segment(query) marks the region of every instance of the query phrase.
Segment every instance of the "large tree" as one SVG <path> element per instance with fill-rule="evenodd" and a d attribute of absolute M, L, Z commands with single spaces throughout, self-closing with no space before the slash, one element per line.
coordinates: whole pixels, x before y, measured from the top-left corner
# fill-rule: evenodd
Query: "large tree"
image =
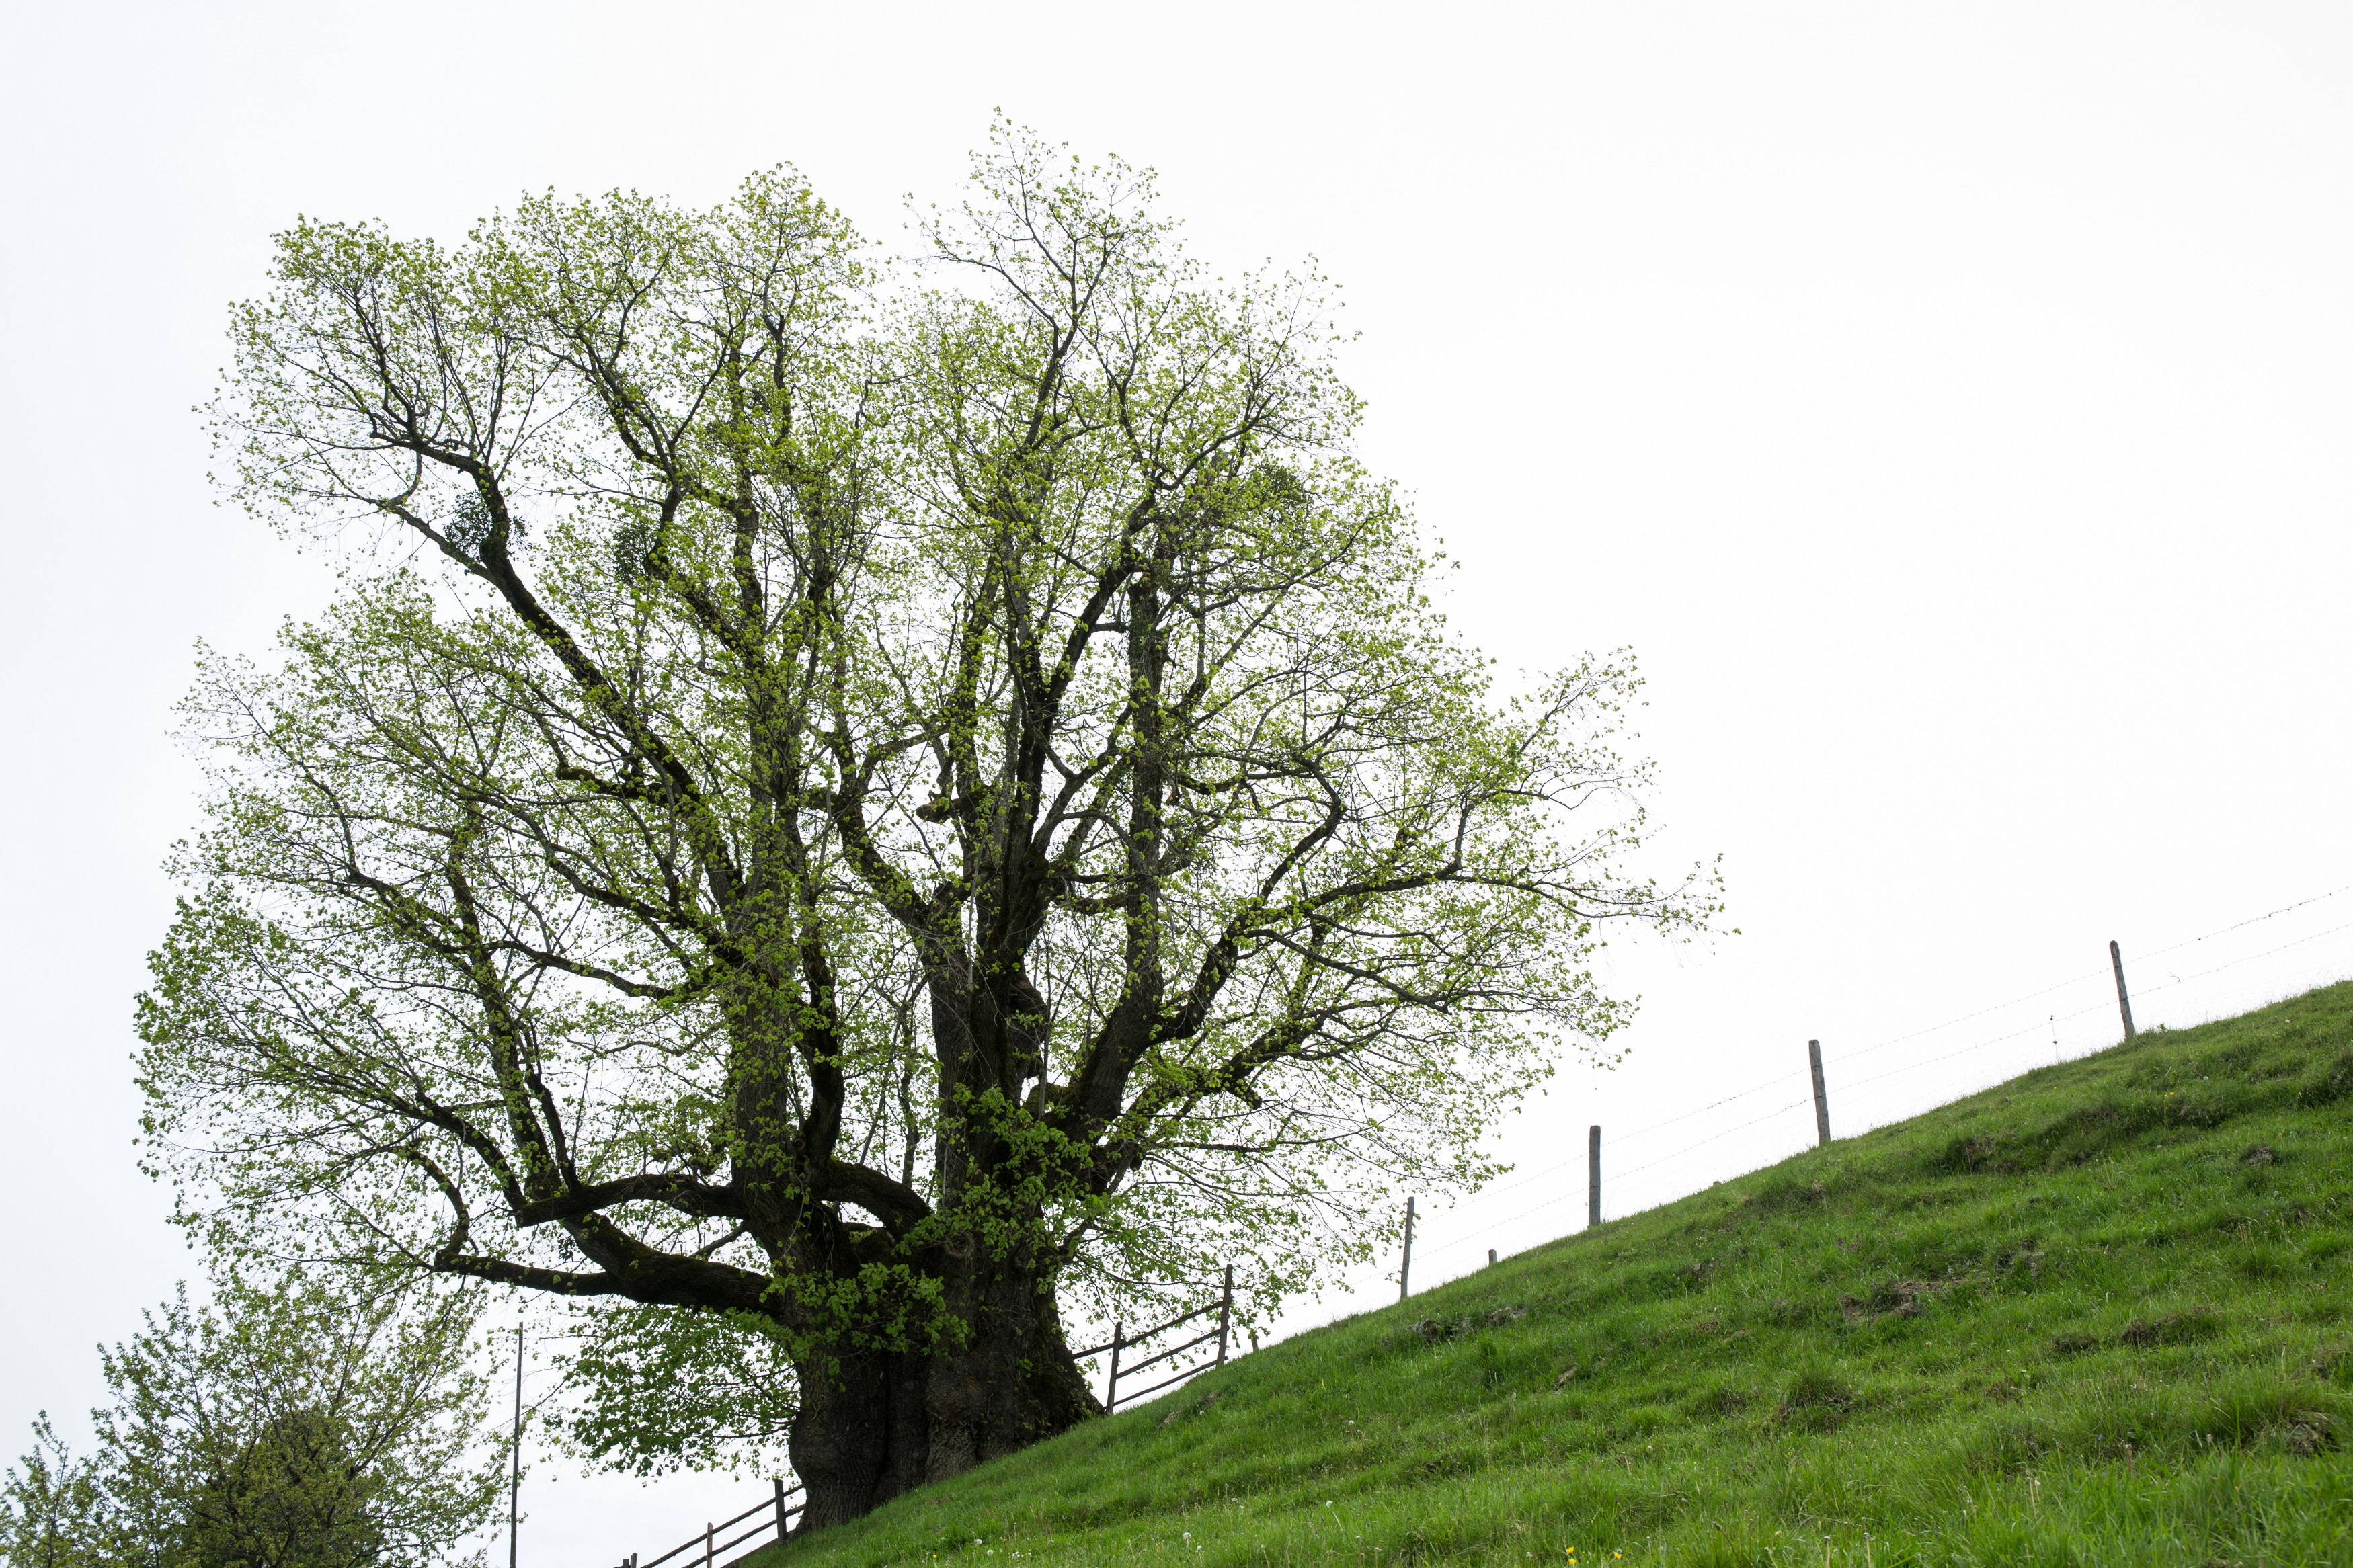
<path fill-rule="evenodd" d="M 1363 1257 L 1382 1199 L 1480 1178 L 1479 1134 L 1568 1047 L 1598 1050 L 1626 1013 L 1591 977 L 1597 919 L 1687 923 L 1705 899 L 1635 881 L 1621 863 L 1641 819 L 1607 736 L 1634 682 L 1622 663 L 1588 664 L 1503 697 L 1425 596 L 1433 565 L 1394 494 L 1348 455 L 1359 405 L 1335 377 L 1314 280 L 1209 278 L 1187 260 L 1124 165 L 1079 166 L 1008 132 L 914 263 L 880 266 L 788 171 L 758 175 L 709 213 L 632 196 L 524 203 L 450 249 L 365 226 L 308 222 L 280 237 L 273 291 L 234 314 L 235 369 L 216 411 L 247 504 L 341 551 L 344 587 L 267 668 L 207 658 L 190 710 L 215 767 L 211 828 L 181 857 L 188 892 L 142 1007 L 153 1134 L 224 1243 L 466 1277 L 603 1304 L 600 1407 L 630 1399 L 630 1368 L 719 1325 L 788 1368 L 789 1450 L 818 1527 L 1067 1426 L 1097 1407 L 1067 1348 L 1063 1320 L 1233 1265 L 1260 1310 L 1333 1258 Z"/>

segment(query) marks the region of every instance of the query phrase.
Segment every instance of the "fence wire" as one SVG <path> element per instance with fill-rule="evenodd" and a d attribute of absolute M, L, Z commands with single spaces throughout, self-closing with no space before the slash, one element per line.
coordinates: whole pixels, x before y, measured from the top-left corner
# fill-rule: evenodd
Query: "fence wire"
<path fill-rule="evenodd" d="M 1865 1078 L 1833 1079 L 1832 1091 L 1843 1095 L 2000 1047 L 2116 1006 L 2111 967 L 2103 965 L 1943 1021 L 1836 1055 L 1839 1067 L 2084 985 L 2095 983 L 2104 988 L 2100 1000 L 1945 1052 L 1904 1063 Z M 1642 1163 L 1619 1170 L 1604 1164 L 1604 1186 L 1691 1161 L 1736 1134 L 1812 1107 L 1810 1085 L 1799 1097 Z M 2132 957 L 2127 965 L 2144 971 L 2157 960 L 2326 902 L 2353 891 L 2353 884 L 2347 884 Z M 1703 1105 L 1609 1138 L 1611 1150 L 1764 1095 L 1789 1095 L 1793 1073 L 1784 1072 Z M 1418 1258 L 1436 1258 L 1486 1244 L 1494 1234 L 1541 1213 L 1573 1204 L 1583 1194 L 1556 1189 L 1534 1204 L 1496 1218 L 1479 1218 L 1468 1233 L 1438 1245 L 1417 1248 Z M 2352 931 L 2351 921 L 2182 975 L 2130 989 L 2135 1002 Z M 1550 1163 L 1482 1191 L 1473 1201 L 1491 1199 L 1528 1186 L 1585 1163 L 1581 1153 Z"/>

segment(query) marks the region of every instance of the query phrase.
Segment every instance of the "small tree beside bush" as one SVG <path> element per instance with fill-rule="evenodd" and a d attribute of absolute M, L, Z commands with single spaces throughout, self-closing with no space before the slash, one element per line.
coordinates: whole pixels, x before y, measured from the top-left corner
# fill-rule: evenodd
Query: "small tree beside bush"
<path fill-rule="evenodd" d="M 498 1499 L 504 1454 L 469 1454 L 480 1430 L 483 1380 L 467 1363 L 477 1308 L 469 1298 L 448 1297 L 424 1311 L 404 1311 L 397 1298 L 352 1299 L 314 1279 L 268 1289 L 227 1279 L 211 1307 L 192 1308 L 184 1291 L 148 1318 L 146 1331 L 100 1354 L 111 1404 L 92 1413 L 96 1441 L 86 1457 L 74 1456 L 44 1415 L 35 1425 L 35 1447 L 0 1486 L 0 1558 L 20 1568 L 361 1568 L 447 1561 L 488 1519 Z"/>

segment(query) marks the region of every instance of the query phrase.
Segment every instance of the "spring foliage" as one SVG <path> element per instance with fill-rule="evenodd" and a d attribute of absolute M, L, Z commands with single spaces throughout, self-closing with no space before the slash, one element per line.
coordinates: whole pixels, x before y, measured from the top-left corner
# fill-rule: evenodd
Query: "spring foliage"
<path fill-rule="evenodd" d="M 43 1416 L 35 1426 L 35 1447 L 0 1487 L 0 1558 L 18 1568 L 359 1568 L 448 1561 L 496 1504 L 503 1454 L 477 1449 L 483 1388 L 466 1360 L 473 1304 L 460 1296 L 405 1315 L 395 1300 L 356 1300 L 313 1283 L 259 1289 L 231 1279 L 221 1281 L 214 1306 L 191 1309 L 185 1293 L 147 1317 L 146 1331 L 102 1354 L 111 1405 L 94 1412 L 95 1446 L 76 1458 Z"/>
<path fill-rule="evenodd" d="M 1015 1268 L 1068 1313 L 1109 1315 L 1155 1289 L 1192 1301 L 1232 1261 L 1250 1312 L 1268 1310 L 1324 1265 L 1366 1257 L 1395 1193 L 1476 1183 L 1480 1135 L 1567 1049 L 1601 1053 L 1628 1012 L 1591 974 L 1599 921 L 1688 928 L 1711 910 L 1704 880 L 1664 891 L 1630 873 L 1643 773 L 1609 746 L 1638 683 L 1624 658 L 1586 663 L 1504 695 L 1430 605 L 1431 556 L 1393 490 L 1350 455 L 1361 407 L 1336 378 L 1324 287 L 1313 277 L 1213 278 L 1186 258 L 1136 171 L 1073 163 L 1004 132 L 961 209 L 929 216 L 927 258 L 884 264 L 788 170 L 763 174 L 704 213 L 633 195 L 525 202 L 452 247 L 309 221 L 280 237 L 272 291 L 234 312 L 235 366 L 214 414 L 244 504 L 342 552 L 343 590 L 267 668 L 206 655 L 186 713 L 212 771 L 211 826 L 175 863 L 187 892 L 141 1011 L 153 1147 L 217 1243 L 513 1284 L 586 1302 L 608 1453 L 681 1451 L 645 1366 L 699 1367 L 720 1388 L 744 1364 L 965 1344 L 982 1330 L 959 1280 Z"/>

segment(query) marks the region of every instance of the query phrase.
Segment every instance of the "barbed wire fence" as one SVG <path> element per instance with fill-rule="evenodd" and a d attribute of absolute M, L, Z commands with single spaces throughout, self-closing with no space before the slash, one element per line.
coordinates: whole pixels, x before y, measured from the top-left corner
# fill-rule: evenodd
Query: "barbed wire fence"
<path fill-rule="evenodd" d="M 1565 1221 L 1578 1208 L 1588 1208 L 1592 1224 L 1672 1201 L 1699 1187 L 1746 1172 L 1715 1170 L 1704 1181 L 1632 1207 L 1608 1205 L 1607 1195 L 1637 1176 L 1657 1176 L 1720 1155 L 1728 1139 L 1819 1107 L 1806 1063 L 1793 1052 L 1790 1069 L 1689 1110 L 1607 1138 L 1608 1159 L 1596 1159 L 1585 1151 L 1517 1174 L 1449 1213 L 1449 1239 L 1412 1249 L 1388 1279 L 1419 1269 L 1434 1284 L 1456 1276 L 1431 1266 L 1484 1247 L 1493 1262 L 1501 1249 L 1494 1244 L 1518 1223 L 1547 1212 L 1558 1212 Z M 2120 1008 L 2126 966 L 2146 975 L 2158 961 L 2353 893 L 2350 883 L 2116 963 L 2114 992 L 2108 964 L 1861 1048 L 1834 1052 L 1829 1090 L 1833 1109 L 1842 1097 L 2051 1031 L 2057 1060 L 2057 1037 L 2071 1021 Z M 1883 1053 L 2090 984 L 2101 987 L 2099 999 L 1942 1051 L 1859 1078 L 1847 1078 L 1843 1069 Z M 2348 921 L 2190 973 L 2128 989 L 2137 1002 L 2210 977 L 2353 931 L 2353 921 Z M 1735 1106 L 1757 1108 L 1754 1115 L 1653 1154 L 1647 1142 Z M 1510 1213 L 1492 1217 L 1482 1212 L 1494 1198 L 1541 1184 L 1541 1196 Z M 1746 1170 L 1772 1163 L 1815 1143 L 1814 1128 L 1793 1125 L 1790 1143 Z M 1599 1183 L 1592 1192 L 1577 1190 L 1573 1172 L 1579 1163 L 1599 1167 Z M 1419 1221 L 1425 1234 L 1444 1221 L 1427 1213 Z M 1616 1165 L 1629 1144 L 1638 1152 L 1636 1164 Z M 1973 1084 L 1951 1099 L 1989 1087 L 1999 1079 Z"/>
<path fill-rule="evenodd" d="M 1077 1361 L 1092 1368 L 1107 1352 L 1115 1354 L 1104 1392 L 1113 1407 L 1145 1400 L 1226 1362 L 1228 1323 L 1233 1309 L 1231 1268 L 1215 1286 L 1195 1281 L 1162 1282 L 1170 1289 L 1217 1289 L 1209 1302 L 1134 1336 L 1115 1323 L 1112 1342 L 1078 1352 Z M 1580 1192 L 1564 1174 L 1599 1159 L 1598 1139 L 1588 1150 L 1518 1174 L 1477 1194 L 1472 1205 L 1449 1213 L 1467 1218 L 1445 1227 L 1460 1233 L 1444 1241 L 1409 1251 L 1389 1279 L 1404 1286 L 1417 1260 L 1435 1284 L 1452 1277 L 1429 1265 L 1484 1245 L 1495 1260 L 1494 1239 L 1520 1222 L 1551 1211 L 1567 1217 L 1584 1205 L 1592 1224 L 1609 1217 L 1605 1185 Z M 1609 1157 L 1733 1107 L 1757 1107 L 1755 1114 L 1620 1169 L 1599 1164 L 1601 1184 L 1623 1184 L 1632 1177 L 1694 1166 L 1734 1136 L 1819 1106 L 1807 1065 L 1794 1059 L 1790 1069 L 1698 1106 L 1609 1138 Z M 1855 1079 L 1833 1070 L 1829 1090 L 1833 1098 L 1979 1054 L 2048 1029 L 2054 1035 L 2068 1022 L 2119 1007 L 2119 995 L 2105 989 L 2111 973 L 2105 965 L 1936 1024 L 1831 1057 L 1837 1068 L 2094 983 L 2103 987 L 2098 999 L 2060 1014 L 2055 1008 L 2040 1020 Z M 801 1491 L 797 1482 L 776 1478 L 750 1508 L 724 1523 L 713 1521 L 688 1542 L 642 1566 L 684 1558 L 698 1568 L 721 1568 L 719 1554 L 783 1536 L 798 1507 L 788 1502 Z M 2158 961 L 2353 893 L 2351 883 L 2120 962 L 2146 973 Z M 2133 998 L 2144 999 L 2353 931 L 2352 921 L 2190 973 L 2131 989 Z M 1115 1356 L 1212 1312 L 1219 1312 L 1219 1327 L 1122 1368 Z M 1480 1213 L 1489 1200 L 1540 1185 L 1535 1200 L 1497 1218 Z M 518 1409 L 513 1442 L 563 1389 L 552 1387 Z M 1771 1163 L 1814 1142 L 1810 1125 L 1792 1130 L 1793 1143 L 1749 1168 Z M 1155 1384 L 1130 1394 L 1120 1392 L 1119 1384 L 1149 1369 L 1161 1373 Z M 1616 1218 L 1685 1195 L 1694 1186 L 1632 1208 L 1619 1207 Z M 570 1333 L 533 1334 L 535 1344 L 571 1340 Z M 1422 1214 L 1419 1222 L 1427 1229 L 1444 1222 L 1438 1214 Z M 722 1539 L 723 1533 L 749 1522 L 750 1528 L 733 1539 Z M 514 1525 L 501 1521 L 512 1553 Z M 545 1377 L 556 1369 L 533 1367 L 533 1377 Z M 1717 1172 L 1709 1181 L 1726 1179 L 1743 1172 Z M 636 1568 L 640 1560 L 632 1552 L 622 1568 Z M 1961 1094 L 1989 1086 L 1979 1082 Z"/>

